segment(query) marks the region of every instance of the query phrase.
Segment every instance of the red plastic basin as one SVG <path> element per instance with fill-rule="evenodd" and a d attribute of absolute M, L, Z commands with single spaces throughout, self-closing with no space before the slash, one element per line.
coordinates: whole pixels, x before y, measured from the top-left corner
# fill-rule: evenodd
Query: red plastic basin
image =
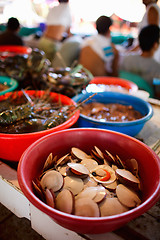
<path fill-rule="evenodd" d="M 32 52 L 32 48 L 25 46 L 15 46 L 5 45 L 7 46 L 3 45 L 5 46 L 0 46 L 0 56 L 2 59 L 8 57 L 13 56 L 18 54 L 22 55 L 26 54 L 30 54 Z"/>
<path fill-rule="evenodd" d="M 103 233 L 115 230 L 128 222 L 144 213 L 156 203 L 160 196 L 160 160 L 158 157 L 148 146 L 132 137 L 116 132 L 101 129 L 76 128 L 72 129 L 68 129 L 53 133 L 40 139 L 34 143 L 26 150 L 22 156 L 18 166 L 18 181 L 23 192 L 28 199 L 33 205 L 52 218 L 57 223 L 66 228 L 79 233 L 85 233 L 94 234 Z M 139 206 L 124 213 L 111 216 L 95 218 L 91 217 L 84 217 L 67 214 L 50 207 L 35 196 L 32 186 L 32 180 L 40 174 L 47 156 L 52 152 L 53 156 L 58 155 L 59 158 L 70 151 L 71 147 L 77 147 L 88 153 L 94 146 L 96 146 L 103 151 L 106 149 L 114 155 L 117 155 L 125 161 L 129 158 L 134 158 L 138 161 L 139 169 L 139 173 L 143 186 L 143 201 Z"/>
<path fill-rule="evenodd" d="M 50 129 L 42 131 L 32 133 L 18 134 L 8 134 L 0 133 L 0 158 L 7 160 L 14 161 L 19 161 L 20 158 L 22 154 L 30 144 L 31 144 L 38 139 L 48 134 L 64 129 L 68 128 L 75 124 L 79 117 L 79 111 L 76 111 L 74 115 L 70 117 L 67 121 L 62 124 Z M 66 96 L 56 93 L 51 92 L 50 95 L 58 102 L 60 98 L 60 100 L 62 104 L 69 105 L 75 104 L 75 102 L 70 98 Z M 11 94 L 12 93 L 7 93 L 7 94 L 0 96 L 0 101 L 1 101 L 8 98 Z M 32 91 L 27 91 L 25 92 L 29 94 L 27 95 L 35 95 L 35 90 L 30 90 Z M 36 92 L 36 97 L 38 92 L 39 96 L 43 96 L 44 95 L 44 91 L 36 91 Z M 20 90 L 17 95 L 21 95 L 23 94 Z"/>
<path fill-rule="evenodd" d="M 138 86 L 134 83 L 128 80 L 122 79 L 123 78 L 114 77 L 98 76 L 100 77 L 95 77 L 88 83 L 91 84 L 97 84 L 112 85 L 117 85 L 127 89 L 129 91 L 136 91 L 138 90 Z"/>

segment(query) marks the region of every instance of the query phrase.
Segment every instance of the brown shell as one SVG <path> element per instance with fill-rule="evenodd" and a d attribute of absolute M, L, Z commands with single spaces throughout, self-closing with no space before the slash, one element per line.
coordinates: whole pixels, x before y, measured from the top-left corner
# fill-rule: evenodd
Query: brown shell
<path fill-rule="evenodd" d="M 57 196 L 56 201 L 56 208 L 61 211 L 66 213 L 71 214 L 73 213 L 74 205 L 74 196 L 71 191 L 67 189 L 63 189 Z"/>

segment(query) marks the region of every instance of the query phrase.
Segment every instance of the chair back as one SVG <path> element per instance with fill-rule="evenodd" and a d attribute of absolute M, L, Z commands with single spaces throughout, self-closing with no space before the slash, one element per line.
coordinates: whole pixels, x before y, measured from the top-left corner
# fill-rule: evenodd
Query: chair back
<path fill-rule="evenodd" d="M 150 95 L 150 97 L 154 97 L 154 91 L 153 87 L 148 84 L 142 77 L 136 74 L 130 72 L 124 71 L 121 70 L 119 73 L 119 77 L 125 79 L 129 80 L 135 83 L 139 88 L 139 89 L 147 91 Z"/>

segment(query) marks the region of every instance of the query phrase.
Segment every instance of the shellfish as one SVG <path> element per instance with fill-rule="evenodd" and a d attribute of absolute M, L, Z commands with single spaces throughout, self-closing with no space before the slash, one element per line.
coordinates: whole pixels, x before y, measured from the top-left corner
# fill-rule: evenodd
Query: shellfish
<path fill-rule="evenodd" d="M 138 173 L 138 165 L 136 160 L 130 161 L 128 159 L 126 164 L 122 161 L 118 155 L 114 156 L 107 150 L 103 153 L 98 147 L 95 146 L 87 153 L 76 147 L 72 147 L 70 151 L 63 156 L 53 158 L 52 153 L 50 153 L 45 163 L 40 177 L 40 181 L 37 180 L 33 181 L 33 187 L 35 188 L 35 192 L 39 198 L 50 206 L 66 213 L 86 217 L 101 217 L 114 215 L 123 213 L 141 204 L 140 194 L 140 190 L 139 186 L 141 182 Z M 110 158 L 109 162 L 106 159 L 105 153 Z M 52 165 L 52 170 L 48 167 Z M 134 170 L 133 172 L 128 169 Z"/>

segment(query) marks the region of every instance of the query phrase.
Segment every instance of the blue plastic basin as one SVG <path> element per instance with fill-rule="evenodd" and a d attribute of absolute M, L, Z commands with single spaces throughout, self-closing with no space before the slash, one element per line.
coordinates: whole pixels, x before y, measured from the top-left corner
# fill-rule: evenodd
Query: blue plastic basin
<path fill-rule="evenodd" d="M 131 95 L 115 92 L 101 92 L 103 93 L 98 93 L 86 103 L 88 103 L 93 102 L 94 101 L 107 104 L 108 103 L 117 103 L 125 105 L 132 105 L 134 109 L 138 111 L 144 116 L 140 119 L 134 121 L 124 122 L 103 122 L 96 120 L 81 114 L 78 120 L 78 127 L 89 127 L 106 129 L 115 131 L 123 133 L 128 135 L 133 136 L 137 135 L 142 129 L 144 125 L 153 115 L 153 110 L 151 105 L 147 102 L 142 99 L 139 98 Z M 79 94 L 72 99 L 76 102 L 80 102 L 86 99 L 94 93 L 86 93 L 84 94 Z"/>

